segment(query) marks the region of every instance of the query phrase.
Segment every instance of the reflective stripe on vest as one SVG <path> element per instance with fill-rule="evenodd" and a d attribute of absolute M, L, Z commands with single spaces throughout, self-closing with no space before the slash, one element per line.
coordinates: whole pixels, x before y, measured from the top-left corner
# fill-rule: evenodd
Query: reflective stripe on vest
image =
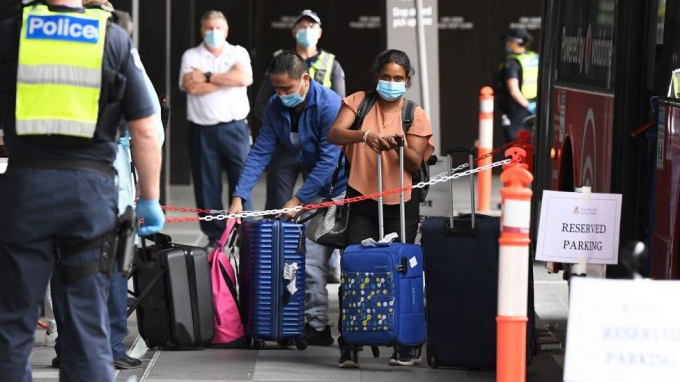
<path fill-rule="evenodd" d="M 529 100 L 535 99 L 538 94 L 538 84 L 539 62 L 539 55 L 533 52 L 527 52 L 520 54 L 512 54 L 508 56 L 511 58 L 517 60 L 522 68 L 522 78 L 521 91 L 524 97 Z"/>
<path fill-rule="evenodd" d="M 105 11 L 96 9 L 86 9 L 84 13 L 71 13 L 51 12 L 45 4 L 24 7 L 19 52 L 19 61 L 17 77 L 16 112 L 16 135 L 46 135 L 53 134 L 89 138 L 94 136 L 98 118 L 102 76 L 102 69 L 107 20 L 111 14 Z"/>

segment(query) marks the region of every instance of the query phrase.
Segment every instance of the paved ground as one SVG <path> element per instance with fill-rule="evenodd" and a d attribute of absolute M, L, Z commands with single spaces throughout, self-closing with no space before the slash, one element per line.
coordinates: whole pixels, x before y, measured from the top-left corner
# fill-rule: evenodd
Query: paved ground
<path fill-rule="evenodd" d="M 417 367 L 395 368 L 387 365 L 390 354 L 385 348 L 379 359 L 374 359 L 368 350 L 361 355 L 361 368 L 354 370 L 337 369 L 338 352 L 337 344 L 329 348 L 311 347 L 304 351 L 280 348 L 271 344 L 264 350 L 219 350 L 213 349 L 174 351 L 147 349 L 143 342 L 138 340 L 135 314 L 128 321 L 129 333 L 125 340 L 133 357 L 142 358 L 145 367 L 136 370 L 117 372 L 116 381 L 154 381 L 158 382 L 189 381 L 394 381 L 496 381 L 494 372 L 443 369 L 433 370 L 424 363 Z M 555 347 L 555 338 L 563 344 L 565 338 L 568 295 L 567 285 L 559 275 L 549 275 L 539 263 L 534 266 L 536 295 L 535 304 L 538 316 L 539 340 L 545 347 Z M 563 350 L 545 350 L 540 352 L 528 369 L 528 381 L 552 382 L 562 380 Z M 36 345 L 31 359 L 34 381 L 57 381 L 58 371 L 49 367 L 54 352 L 52 348 L 44 345 L 44 330 L 36 330 Z M 180 223 L 167 226 L 164 232 L 170 234 L 176 242 L 198 245 L 204 245 L 206 241 L 195 223 Z M 466 180 L 454 183 L 456 199 L 453 210 L 464 212 L 469 209 L 469 185 Z M 194 206 L 192 188 L 178 186 L 172 188 L 169 204 L 184 206 Z M 329 290 L 332 312 L 331 322 L 337 322 L 337 285 L 330 285 Z M 256 209 L 264 205 L 264 189 L 262 181 L 255 190 Z M 495 176 L 492 206 L 496 206 L 498 202 L 499 179 Z M 187 216 L 174 213 L 169 216 Z"/>

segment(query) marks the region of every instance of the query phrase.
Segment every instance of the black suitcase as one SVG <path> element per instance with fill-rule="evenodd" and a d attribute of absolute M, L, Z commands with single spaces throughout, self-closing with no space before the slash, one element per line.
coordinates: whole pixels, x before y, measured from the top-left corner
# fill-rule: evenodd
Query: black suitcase
<path fill-rule="evenodd" d="M 154 239 L 156 244 L 148 247 L 144 246 L 139 250 L 134 268 L 133 283 L 137 299 L 128 312 L 137 311 L 139 333 L 149 348 L 157 347 L 176 348 L 205 347 L 211 343 L 214 333 L 214 312 L 208 255 L 203 248 L 174 244 L 167 235 L 155 234 Z"/>
<path fill-rule="evenodd" d="M 426 349 L 427 363 L 434 368 L 441 366 L 477 369 L 496 369 L 496 323 L 498 291 L 498 262 L 500 226 L 500 218 L 474 213 L 474 179 L 471 175 L 472 213 L 453 217 L 438 217 L 426 219 L 421 226 L 426 283 L 427 343 Z M 534 332 L 533 288 L 529 288 L 529 297 L 529 343 L 533 344 Z M 450 169 L 452 152 L 470 152 L 470 165 L 472 169 L 472 155 L 470 149 L 458 147 L 448 151 Z M 531 359 L 532 353 L 528 351 L 527 364 Z M 530 273 L 531 282 L 534 276 Z"/>

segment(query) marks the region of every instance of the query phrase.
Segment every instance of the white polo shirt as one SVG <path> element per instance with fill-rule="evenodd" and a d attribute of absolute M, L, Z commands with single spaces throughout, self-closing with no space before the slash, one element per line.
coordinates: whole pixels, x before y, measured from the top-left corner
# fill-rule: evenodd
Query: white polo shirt
<path fill-rule="evenodd" d="M 217 91 L 202 95 L 187 95 L 187 116 L 188 120 L 200 125 L 212 125 L 246 118 L 250 110 L 250 106 L 247 94 L 247 86 L 241 87 L 224 87 Z M 235 63 L 240 63 L 249 74 L 248 84 L 252 84 L 252 70 L 250 57 L 245 48 L 237 45 L 232 45 L 227 42 L 221 54 L 217 58 L 207 49 L 203 43 L 196 47 L 188 50 L 182 56 L 179 84 L 181 91 L 185 90 L 182 86 L 182 79 L 184 75 L 196 69 L 206 72 L 210 71 L 214 74 L 228 72 Z"/>

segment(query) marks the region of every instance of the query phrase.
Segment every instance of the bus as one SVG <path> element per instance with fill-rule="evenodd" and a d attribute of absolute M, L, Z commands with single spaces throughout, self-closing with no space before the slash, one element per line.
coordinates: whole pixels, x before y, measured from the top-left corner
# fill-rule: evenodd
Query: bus
<path fill-rule="evenodd" d="M 534 202 L 532 235 L 536 238 L 542 190 L 571 191 L 586 186 L 599 193 L 621 193 L 623 197 L 620 241 L 622 245 L 633 240 L 645 242 L 650 247 L 651 259 L 645 273 L 655 279 L 678 279 L 678 183 L 680 176 L 678 157 L 680 134 L 674 127 L 680 116 L 680 101 L 668 95 L 673 68 L 679 68 L 680 23 L 675 22 L 679 14 L 678 0 L 545 0 L 542 24 L 539 111 L 536 124 Z M 625 273 L 620 266 L 607 267 L 607 277 L 623 277 Z M 554 272 L 567 266 L 547 263 L 548 269 Z"/>

